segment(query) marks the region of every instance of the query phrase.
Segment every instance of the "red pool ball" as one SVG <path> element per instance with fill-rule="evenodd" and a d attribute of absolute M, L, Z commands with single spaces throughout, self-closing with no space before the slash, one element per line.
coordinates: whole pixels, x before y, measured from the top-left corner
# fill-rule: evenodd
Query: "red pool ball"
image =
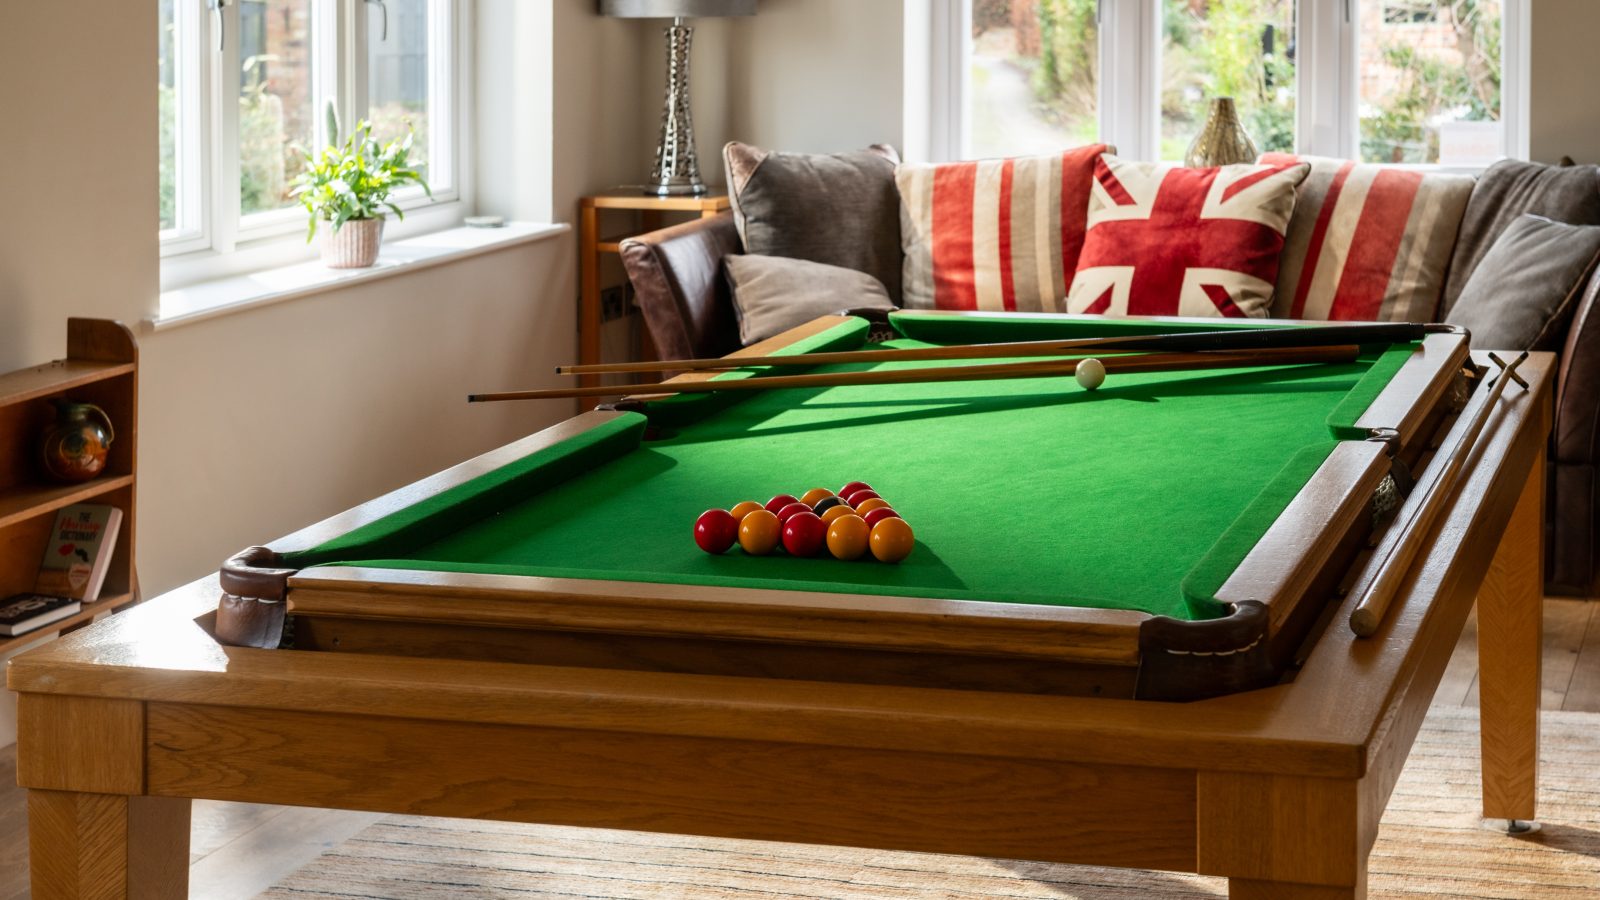
<path fill-rule="evenodd" d="M 828 527 L 820 517 L 808 511 L 793 514 L 783 526 L 782 535 L 782 542 L 786 551 L 796 557 L 814 557 L 821 549 L 825 541 Z"/>
<path fill-rule="evenodd" d="M 787 504 L 775 512 L 777 513 L 780 523 L 786 523 L 790 517 L 801 512 L 813 512 L 811 507 L 800 501 Z"/>
<path fill-rule="evenodd" d="M 877 498 L 881 495 L 869 489 L 863 489 L 852 493 L 846 500 L 853 507 L 857 507 L 868 499 Z"/>
<path fill-rule="evenodd" d="M 889 518 L 901 518 L 898 513 L 891 508 L 886 506 L 873 509 L 864 514 L 863 518 L 869 527 L 875 526 L 884 519 Z"/>
<path fill-rule="evenodd" d="M 738 538 L 739 521 L 727 511 L 720 509 L 712 509 L 704 512 L 697 518 L 694 528 L 695 543 L 702 549 L 711 554 L 721 554 L 730 548 Z"/>
<path fill-rule="evenodd" d="M 871 490 L 870 485 L 860 481 L 852 481 L 844 486 L 837 492 L 837 496 L 848 499 L 848 496 L 858 490 Z"/>
<path fill-rule="evenodd" d="M 797 498 L 792 495 L 786 494 L 779 494 L 768 501 L 764 507 L 767 511 L 777 514 L 783 507 L 793 503 L 799 502 Z"/>

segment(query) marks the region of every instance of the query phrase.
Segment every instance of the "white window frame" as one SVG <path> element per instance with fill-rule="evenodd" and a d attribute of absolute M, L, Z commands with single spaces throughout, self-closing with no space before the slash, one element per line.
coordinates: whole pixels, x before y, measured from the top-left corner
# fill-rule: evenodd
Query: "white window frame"
<path fill-rule="evenodd" d="M 1359 0 L 1299 0 L 1297 50 L 1296 153 L 1356 160 L 1360 144 L 1359 99 Z M 909 158 L 944 161 L 966 158 L 964 121 L 970 69 L 971 0 L 906 0 L 907 36 L 907 92 L 928 89 L 930 97 L 907 97 L 906 138 Z M 1161 0 L 1099 0 L 1098 14 L 1100 58 L 1099 109 L 1101 141 L 1117 147 L 1120 154 L 1134 159 L 1157 160 L 1160 146 Z M 1501 114 L 1506 157 L 1527 159 L 1529 144 L 1529 23 L 1531 0 L 1503 0 Z M 1474 172 L 1482 168 L 1429 165 L 1404 168 Z M 916 77 L 915 68 L 927 64 L 926 77 Z M 910 42 L 929 41 L 931 47 Z"/>
<path fill-rule="evenodd" d="M 197 90 L 178 91 L 178 115 L 190 117 L 177 131 L 179 196 L 178 228 L 160 231 L 163 291 L 303 261 L 317 255 L 316 246 L 306 244 L 306 213 L 299 207 L 240 215 L 238 140 L 239 2 L 228 0 L 217 14 L 208 9 L 206 0 L 176 0 L 177 78 L 191 77 Z M 429 63 L 429 182 L 434 191 L 431 201 L 419 187 L 395 193 L 395 201 L 407 215 L 403 221 L 390 217 L 385 236 L 400 238 L 456 226 L 469 214 L 463 199 L 472 196 L 468 111 L 471 107 L 471 0 L 427 0 L 430 6 Z M 312 0 L 312 81 L 314 142 L 320 146 L 327 141 L 321 98 L 335 98 L 345 128 L 366 116 L 368 0 Z M 220 54 L 217 25 L 223 28 Z"/>

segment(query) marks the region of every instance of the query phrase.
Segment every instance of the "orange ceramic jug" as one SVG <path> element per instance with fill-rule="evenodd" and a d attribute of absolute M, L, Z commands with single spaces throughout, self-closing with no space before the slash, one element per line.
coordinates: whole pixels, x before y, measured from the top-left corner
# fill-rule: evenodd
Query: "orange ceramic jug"
<path fill-rule="evenodd" d="M 104 470 L 114 433 L 110 419 L 104 411 L 93 404 L 54 399 L 57 415 L 55 421 L 44 430 L 40 444 L 43 467 L 50 476 L 65 482 L 81 482 L 94 478 Z"/>

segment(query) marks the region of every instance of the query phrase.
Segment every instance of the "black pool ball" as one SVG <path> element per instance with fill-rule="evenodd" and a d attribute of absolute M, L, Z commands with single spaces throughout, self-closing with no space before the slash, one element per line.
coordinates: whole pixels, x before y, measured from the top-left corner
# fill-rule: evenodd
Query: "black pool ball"
<path fill-rule="evenodd" d="M 830 496 L 819 501 L 813 508 L 814 513 L 820 516 L 830 508 L 841 505 L 845 505 L 845 501 L 840 496 Z"/>

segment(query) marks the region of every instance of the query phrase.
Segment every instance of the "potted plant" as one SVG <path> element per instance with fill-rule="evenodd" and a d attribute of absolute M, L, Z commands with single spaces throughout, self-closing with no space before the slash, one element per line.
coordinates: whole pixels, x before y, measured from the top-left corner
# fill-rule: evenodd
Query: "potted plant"
<path fill-rule="evenodd" d="M 331 104 L 328 111 L 330 144 L 315 156 L 306 152 L 304 171 L 295 179 L 293 193 L 310 214 L 307 243 L 317 235 L 319 221 L 329 225 L 322 238 L 322 260 L 330 268 L 361 268 L 373 266 L 377 259 L 387 209 L 403 220 L 403 211 L 389 199 L 393 191 L 408 185 L 419 185 L 431 199 L 431 191 L 423 178 L 408 162 L 415 134 L 409 129 L 405 136 L 383 144 L 372 137 L 370 124 L 363 119 L 343 142 L 339 141 L 338 121 Z"/>

